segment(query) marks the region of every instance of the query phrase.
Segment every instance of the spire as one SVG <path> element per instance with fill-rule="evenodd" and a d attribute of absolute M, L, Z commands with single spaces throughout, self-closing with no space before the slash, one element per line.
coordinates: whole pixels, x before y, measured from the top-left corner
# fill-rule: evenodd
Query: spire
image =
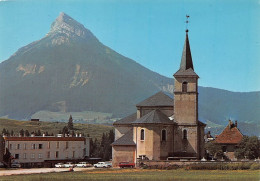
<path fill-rule="evenodd" d="M 174 74 L 174 77 L 181 76 L 194 76 L 198 78 L 200 77 L 194 72 L 194 70 L 193 63 L 191 53 L 189 41 L 188 34 L 189 31 L 187 25 L 188 27 L 189 20 L 188 22 L 189 15 L 186 15 L 187 20 L 186 21 L 186 36 L 183 50 L 182 55 L 180 66 L 179 70 Z"/>
<path fill-rule="evenodd" d="M 186 31 L 186 37 L 183 50 L 181 61 L 180 68 L 180 70 L 188 70 L 190 67 L 193 71 L 194 70 L 193 65 L 192 58 L 191 54 L 189 41 L 188 34 L 188 28 Z"/>

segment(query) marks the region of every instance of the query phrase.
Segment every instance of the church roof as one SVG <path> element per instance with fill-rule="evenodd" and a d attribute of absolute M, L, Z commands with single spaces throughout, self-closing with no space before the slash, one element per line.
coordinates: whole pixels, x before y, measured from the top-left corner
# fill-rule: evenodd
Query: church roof
<path fill-rule="evenodd" d="M 204 126 L 205 128 L 206 124 L 200 121 L 198 121 L 198 125 L 200 126 Z"/>
<path fill-rule="evenodd" d="M 190 68 L 186 70 L 179 69 L 174 75 L 175 76 L 194 76 L 198 77 L 198 76 L 194 71 L 194 70 Z"/>
<path fill-rule="evenodd" d="M 171 98 L 167 95 L 161 91 L 157 93 L 148 98 L 141 102 L 136 105 L 137 107 L 146 106 L 173 106 L 173 99 Z"/>
<path fill-rule="evenodd" d="M 181 68 L 179 69 L 186 70 L 190 68 L 194 70 L 193 65 L 191 53 L 189 42 L 188 33 L 188 31 L 186 31 L 186 37 L 183 50 L 182 55 L 180 67 Z"/>
<path fill-rule="evenodd" d="M 163 114 L 160 110 L 156 109 L 157 110 L 154 110 L 150 112 L 133 122 L 133 124 L 174 124 L 174 122 L 168 118 L 165 114 Z"/>
<path fill-rule="evenodd" d="M 175 76 L 184 76 L 182 75 L 189 76 L 198 76 L 194 71 L 193 63 L 192 58 L 190 47 L 188 35 L 188 30 L 186 30 L 186 37 L 183 50 L 182 55 L 181 61 L 180 68 L 174 75 Z"/>
<path fill-rule="evenodd" d="M 136 145 L 133 140 L 133 129 L 130 130 L 124 135 L 112 143 L 113 146 L 116 145 L 133 146 L 131 145 L 135 146 Z"/>
<path fill-rule="evenodd" d="M 235 124 L 231 121 L 230 120 L 228 126 L 224 129 L 220 135 L 216 136 L 215 142 L 217 143 L 226 144 L 237 144 L 242 141 L 243 136 L 239 129 L 237 128 L 237 124 Z"/>
<path fill-rule="evenodd" d="M 134 121 L 137 119 L 137 114 L 135 113 L 133 114 L 132 114 L 126 117 L 121 119 L 114 122 L 113 125 L 128 125 L 129 123 L 129 125 Z"/>

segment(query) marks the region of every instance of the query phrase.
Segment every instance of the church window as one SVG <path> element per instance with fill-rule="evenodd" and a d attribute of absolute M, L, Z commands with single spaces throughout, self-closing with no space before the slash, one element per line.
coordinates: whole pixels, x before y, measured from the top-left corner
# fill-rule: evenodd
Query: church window
<path fill-rule="evenodd" d="M 141 129 L 141 135 L 140 140 L 144 140 L 144 129 Z"/>
<path fill-rule="evenodd" d="M 188 83 L 187 82 L 183 82 L 182 85 L 182 92 L 187 92 L 187 87 Z"/>
<path fill-rule="evenodd" d="M 187 130 L 185 130 L 187 129 L 183 130 L 183 139 L 186 140 L 187 140 Z"/>
<path fill-rule="evenodd" d="M 166 130 L 164 129 L 163 128 L 161 137 L 162 141 L 166 141 Z"/>

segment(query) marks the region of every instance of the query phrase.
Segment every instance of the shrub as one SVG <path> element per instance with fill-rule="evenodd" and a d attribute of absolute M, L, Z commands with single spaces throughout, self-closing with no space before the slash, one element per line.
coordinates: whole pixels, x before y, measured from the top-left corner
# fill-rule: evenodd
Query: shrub
<path fill-rule="evenodd" d="M 192 164 L 185 167 L 186 170 L 240 170 L 255 169 L 253 168 L 258 169 L 259 166 L 260 168 L 260 165 L 255 163 L 207 163 L 209 164 L 203 163 L 205 164 Z M 255 166 L 252 166 L 253 165 Z"/>
<path fill-rule="evenodd" d="M 183 167 L 175 164 L 171 165 L 169 165 L 169 166 L 165 168 L 168 170 L 170 170 L 182 168 Z"/>
<path fill-rule="evenodd" d="M 260 164 L 258 163 L 253 163 L 250 167 L 251 170 L 256 170 L 260 169 Z"/>

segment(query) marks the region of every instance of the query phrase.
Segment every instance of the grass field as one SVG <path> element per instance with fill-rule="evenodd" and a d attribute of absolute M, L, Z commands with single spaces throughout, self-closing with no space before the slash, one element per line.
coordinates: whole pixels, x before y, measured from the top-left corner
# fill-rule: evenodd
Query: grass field
<path fill-rule="evenodd" d="M 45 132 L 57 134 L 63 127 L 67 125 L 67 123 L 57 122 L 45 122 L 39 121 L 41 122 L 24 121 L 20 121 L 2 118 L 0 118 L 0 132 L 2 132 L 3 128 L 4 128 L 10 131 L 13 130 L 17 135 L 21 129 L 30 131 L 31 132 L 39 130 L 41 131 L 41 133 Z M 75 132 L 76 133 L 84 133 L 85 135 L 89 134 L 91 138 L 96 138 L 101 139 L 103 132 L 107 132 L 112 129 L 114 128 L 110 126 L 99 125 L 89 124 L 82 124 L 76 123 L 78 124 L 74 124 Z"/>
<path fill-rule="evenodd" d="M 214 181 L 221 180 L 248 181 L 260 181 L 260 174 L 259 170 L 253 170 L 255 171 L 247 170 L 224 171 L 216 170 L 212 171 L 212 170 L 197 171 L 193 170 L 188 171 L 183 169 L 173 170 L 166 170 L 144 169 L 105 169 L 103 170 L 99 169 L 97 170 L 88 171 L 80 172 L 72 172 L 54 173 L 42 174 L 26 175 L 10 176 L 6 176 L 0 177 L 0 180 L 14 180 L 25 181 L 48 180 L 64 180 L 68 181 L 73 180 L 73 181 L 80 180 L 123 180 L 127 181 L 132 180 L 173 180 L 175 181 L 181 180 Z"/>

